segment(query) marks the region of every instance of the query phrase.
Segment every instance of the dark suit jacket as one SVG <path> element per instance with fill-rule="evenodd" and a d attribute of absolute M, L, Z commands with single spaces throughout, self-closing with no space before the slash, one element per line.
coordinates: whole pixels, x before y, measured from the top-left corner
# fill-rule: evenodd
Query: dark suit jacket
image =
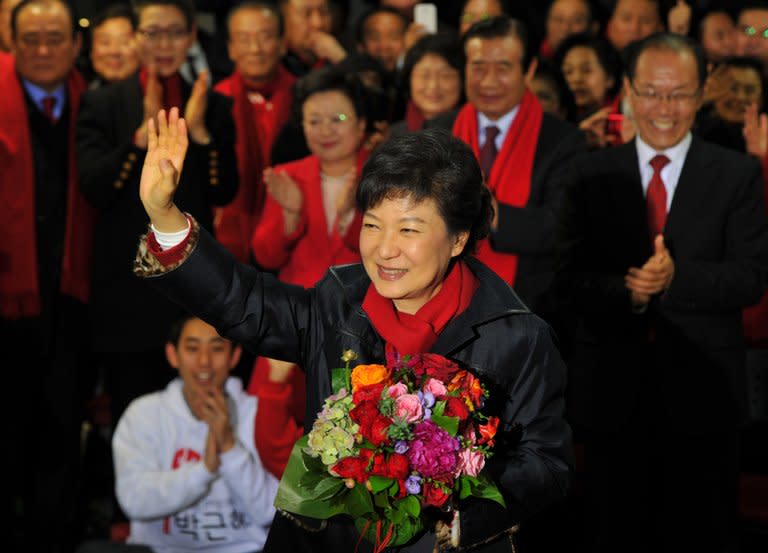
<path fill-rule="evenodd" d="M 543 118 L 535 154 L 529 200 L 525 207 L 515 207 L 499 203 L 498 228 L 491 236 L 491 244 L 496 251 L 518 255 L 518 268 L 514 288 L 517 293 L 531 310 L 552 322 L 552 318 L 558 309 L 553 297 L 549 292 L 553 281 L 558 237 L 560 233 L 560 216 L 570 173 L 570 164 L 575 157 L 586 152 L 586 143 L 580 131 L 575 127 L 545 112 Z M 456 116 L 455 112 L 434 118 L 431 125 L 451 129 Z"/>
<path fill-rule="evenodd" d="M 147 230 L 148 219 L 139 198 L 139 182 L 145 151 L 133 146 L 133 136 L 143 119 L 143 96 L 137 74 L 127 80 L 86 93 L 83 97 L 77 128 L 77 152 L 81 191 L 90 203 L 99 210 L 94 243 L 91 302 L 94 328 L 94 346 L 98 352 L 142 351 L 162 347 L 170 324 L 180 313 L 179 308 L 157 294 L 132 274 L 132 264 L 138 237 Z M 235 131 L 231 113 L 231 100 L 210 91 L 205 122 L 213 140 L 206 146 L 190 143 L 175 201 L 182 210 L 191 213 L 208 229 L 212 226 L 212 206 L 225 204 L 232 200 L 237 190 L 237 169 L 234 150 Z M 185 103 L 192 89 L 184 82 L 182 94 Z"/>
<path fill-rule="evenodd" d="M 675 262 L 675 274 L 670 289 L 654 298 L 644 313 L 633 312 L 624 277 L 630 267 L 641 267 L 653 253 L 634 142 L 588 154 L 574 164 L 575 183 L 569 195 L 561 287 L 575 313 L 574 354 L 570 361 L 571 383 L 580 393 L 582 422 L 596 429 L 618 429 L 639 406 L 658 414 L 669 424 L 695 434 L 733 421 L 736 413 L 738 376 L 743 360 L 742 308 L 759 300 L 768 279 L 768 226 L 763 205 L 761 171 L 758 161 L 694 137 L 681 173 L 666 222 L 665 241 Z"/>

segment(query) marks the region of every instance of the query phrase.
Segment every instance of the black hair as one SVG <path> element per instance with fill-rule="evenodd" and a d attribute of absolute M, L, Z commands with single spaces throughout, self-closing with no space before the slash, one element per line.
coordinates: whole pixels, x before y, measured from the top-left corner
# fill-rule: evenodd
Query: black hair
<path fill-rule="evenodd" d="M 433 128 L 405 135 L 388 141 L 377 148 L 364 166 L 356 196 L 357 208 L 363 213 L 387 199 L 408 198 L 417 203 L 427 199 L 434 200 L 449 232 L 454 235 L 467 230 L 469 235 L 465 248 L 459 257 L 473 253 L 478 242 L 489 234 L 493 211 L 490 192 L 484 184 L 480 168 L 472 151 L 463 141 L 454 137 L 446 130 Z"/>
<path fill-rule="evenodd" d="M 187 29 L 190 30 L 195 26 L 196 18 L 196 12 L 194 4 L 191 0 L 134 0 L 133 4 L 136 21 L 140 21 L 140 14 L 142 9 L 152 6 L 170 6 L 175 7 L 182 12 L 187 24 Z"/>
<path fill-rule="evenodd" d="M 697 75 L 699 88 L 703 87 L 707 77 L 706 60 L 701 46 L 689 37 L 667 32 L 660 32 L 630 44 L 627 48 L 627 54 L 626 75 L 629 81 L 633 82 L 639 57 L 644 52 L 648 50 L 663 50 L 679 53 L 687 52 L 693 56 L 697 67 Z"/>
<path fill-rule="evenodd" d="M 72 37 L 76 36 L 79 30 L 77 14 L 74 6 L 67 0 L 22 0 L 19 4 L 15 6 L 11 13 L 11 36 L 15 39 L 17 31 L 17 21 L 20 14 L 26 7 L 35 4 L 50 4 L 57 3 L 63 6 L 67 11 L 71 21 Z"/>
<path fill-rule="evenodd" d="M 459 72 L 460 80 L 463 84 L 465 59 L 461 42 L 455 36 L 447 34 L 429 34 L 417 41 L 407 52 L 401 73 L 401 87 L 406 95 L 410 95 L 410 86 L 411 74 L 415 65 L 427 55 L 435 55 L 443 59 L 454 69 Z M 461 88 L 462 98 L 464 88 L 462 83 Z M 459 103 L 463 103 L 460 97 Z"/>
<path fill-rule="evenodd" d="M 278 31 L 278 36 L 283 38 L 285 29 L 284 24 L 284 19 L 282 13 L 274 3 L 260 0 L 247 0 L 231 8 L 226 17 L 226 30 L 227 40 L 230 40 L 230 27 L 231 21 L 235 14 L 242 10 L 267 10 L 277 19 Z"/>
<path fill-rule="evenodd" d="M 128 5 L 122 4 L 111 4 L 106 7 L 95 16 L 92 19 L 89 26 L 92 35 L 94 30 L 109 20 L 123 18 L 127 19 L 134 31 L 137 25 L 136 17 L 133 11 Z"/>
<path fill-rule="evenodd" d="M 664 21 L 662 10 L 661 0 L 644 0 L 647 2 L 654 4 L 656 13 L 659 21 L 663 23 Z M 609 15 L 608 19 L 612 18 L 618 5 L 621 0 L 613 0 L 610 6 Z"/>
<path fill-rule="evenodd" d="M 589 14 L 589 21 L 591 22 L 595 20 L 595 8 L 592 0 L 582 0 L 582 3 L 587 7 Z M 551 0 L 547 9 L 546 14 L 549 18 L 549 14 L 553 6 L 557 0 Z"/>
<path fill-rule="evenodd" d="M 189 321 L 198 318 L 190 314 L 185 314 L 174 320 L 170 327 L 167 338 L 167 342 L 171 343 L 177 348 L 184 328 Z"/>
<path fill-rule="evenodd" d="M 355 39 L 358 44 L 362 44 L 364 39 L 365 27 L 368 20 L 372 17 L 379 14 L 389 14 L 398 18 L 403 23 L 403 31 L 404 33 L 408 26 L 408 20 L 404 17 L 402 13 L 391 7 L 385 6 L 378 6 L 364 12 L 358 19 L 355 28 Z"/>
<path fill-rule="evenodd" d="M 566 120 L 573 120 L 577 111 L 573 95 L 564 78 L 560 69 L 551 62 L 546 60 L 539 60 L 534 74 L 533 79 L 541 79 L 549 82 L 556 91 L 558 96 L 558 102 L 564 114 Z"/>
<path fill-rule="evenodd" d="M 765 106 L 768 105 L 767 100 L 768 96 L 767 81 L 766 81 L 764 65 L 759 59 L 751 57 L 734 56 L 724 59 L 720 64 L 729 67 L 743 69 L 748 69 L 757 73 L 761 86 L 761 109 L 765 109 Z"/>
<path fill-rule="evenodd" d="M 615 96 L 620 89 L 621 85 L 622 68 L 621 59 L 618 53 L 608 41 L 604 38 L 587 33 L 580 33 L 569 36 L 565 39 L 556 50 L 554 58 L 557 67 L 562 69 L 564 60 L 569 51 L 577 47 L 584 47 L 594 51 L 598 61 L 606 74 L 613 79 L 613 84 L 607 92 L 607 96 Z"/>
<path fill-rule="evenodd" d="M 303 116 L 302 112 L 303 106 L 309 97 L 317 93 L 332 91 L 340 92 L 348 98 L 352 104 L 358 117 L 367 119 L 367 106 L 365 89 L 356 74 L 350 74 L 335 66 L 327 66 L 311 72 L 297 81 L 293 88 L 293 115 L 296 122 L 300 124 Z"/>
<path fill-rule="evenodd" d="M 523 73 L 527 70 L 532 59 L 532 55 L 530 45 L 528 41 L 528 32 L 526 26 L 522 21 L 511 18 L 505 15 L 500 15 L 476 22 L 465 34 L 463 38 L 463 46 L 465 54 L 468 41 L 475 38 L 490 39 L 504 38 L 508 36 L 512 36 L 518 39 L 521 43 L 523 52 L 522 67 Z"/>
<path fill-rule="evenodd" d="M 754 10 L 768 10 L 768 0 L 743 0 L 739 6 L 738 12 L 739 14 L 744 11 L 753 9 Z"/>

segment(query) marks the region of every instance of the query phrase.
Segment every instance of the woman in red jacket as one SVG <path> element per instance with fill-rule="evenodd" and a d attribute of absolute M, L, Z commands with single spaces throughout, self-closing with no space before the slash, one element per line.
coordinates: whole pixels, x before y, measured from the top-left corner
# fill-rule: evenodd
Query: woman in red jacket
<path fill-rule="evenodd" d="M 295 91 L 295 101 L 311 155 L 303 159 L 264 170 L 264 179 L 268 192 L 262 215 L 252 237 L 251 247 L 255 260 L 262 268 L 276 271 L 282 281 L 307 287 L 314 285 L 330 266 L 359 262 L 358 241 L 360 229 L 360 217 L 355 208 L 354 200 L 359 174 L 367 154 L 363 146 L 366 128 L 364 89 L 357 79 L 330 68 L 314 71 L 298 82 Z M 258 357 L 248 390 L 260 397 L 262 418 L 256 422 L 256 442 L 265 466 L 277 476 L 281 475 L 294 442 L 302 433 L 304 390 L 303 373 L 280 361 Z"/>

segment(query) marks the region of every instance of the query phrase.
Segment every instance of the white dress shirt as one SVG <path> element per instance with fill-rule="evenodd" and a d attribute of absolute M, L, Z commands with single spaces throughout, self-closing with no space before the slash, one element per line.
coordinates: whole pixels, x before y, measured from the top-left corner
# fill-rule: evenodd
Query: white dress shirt
<path fill-rule="evenodd" d="M 519 110 L 519 103 L 511 111 L 494 121 L 478 111 L 478 142 L 479 148 L 483 147 L 486 139 L 485 134 L 485 130 L 487 126 L 496 126 L 500 131 L 495 139 L 496 149 L 500 151 L 509 130 Z"/>
<path fill-rule="evenodd" d="M 654 171 L 650 163 L 651 159 L 658 154 L 665 155 L 670 161 L 661 171 L 661 177 L 667 193 L 667 212 L 669 212 L 677 185 L 692 139 L 692 135 L 689 131 L 679 143 L 665 150 L 658 151 L 650 146 L 638 135 L 635 141 L 643 192 L 645 196 Z"/>

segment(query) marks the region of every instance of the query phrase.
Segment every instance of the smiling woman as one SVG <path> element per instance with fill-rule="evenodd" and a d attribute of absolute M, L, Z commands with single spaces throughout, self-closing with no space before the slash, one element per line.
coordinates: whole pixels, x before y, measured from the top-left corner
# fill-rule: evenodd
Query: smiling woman
<path fill-rule="evenodd" d="M 177 245 L 164 251 L 157 243 L 171 237 L 155 231 L 141 247 L 135 271 L 157 289 L 195 313 L 200 313 L 223 334 L 265 355 L 298 363 L 307 374 L 307 413 L 317 413 L 331 390 L 331 368 L 339 364 L 343 351 L 353 349 L 362 365 L 383 361 L 386 346 L 402 353 L 435 352 L 467 366 L 493 390 L 484 410 L 501 419 L 494 456 L 486 466 L 504 496 L 506 508 L 487 500 L 470 498 L 457 504 L 447 522 L 439 511 L 424 512 L 425 531 L 400 550 L 406 552 L 434 551 L 438 529 L 446 541 L 438 546 L 471 547 L 479 552 L 513 550 L 512 534 L 522 519 L 561 499 L 567 487 L 570 461 L 570 430 L 563 418 L 565 371 L 546 324 L 528 311 L 505 282 L 469 255 L 477 241 L 488 234 L 491 215 L 490 195 L 483 185 L 480 170 L 471 150 L 463 142 L 439 130 L 414 133 L 379 146 L 363 170 L 357 196 L 357 207 L 366 214 L 360 244 L 363 264 L 334 267 L 310 290 L 284 284 L 270 275 L 240 264 L 174 205 L 175 173 L 184 163 L 187 140 L 184 126 L 173 109 L 168 122 L 163 111 L 159 115 L 159 136 L 152 132 L 141 184 L 141 197 L 154 228 L 172 232 L 192 228 Z M 372 544 L 362 543 L 351 519 L 335 517 L 328 522 L 279 514 L 273 523 L 264 551 L 335 551 L 371 551 Z"/>

